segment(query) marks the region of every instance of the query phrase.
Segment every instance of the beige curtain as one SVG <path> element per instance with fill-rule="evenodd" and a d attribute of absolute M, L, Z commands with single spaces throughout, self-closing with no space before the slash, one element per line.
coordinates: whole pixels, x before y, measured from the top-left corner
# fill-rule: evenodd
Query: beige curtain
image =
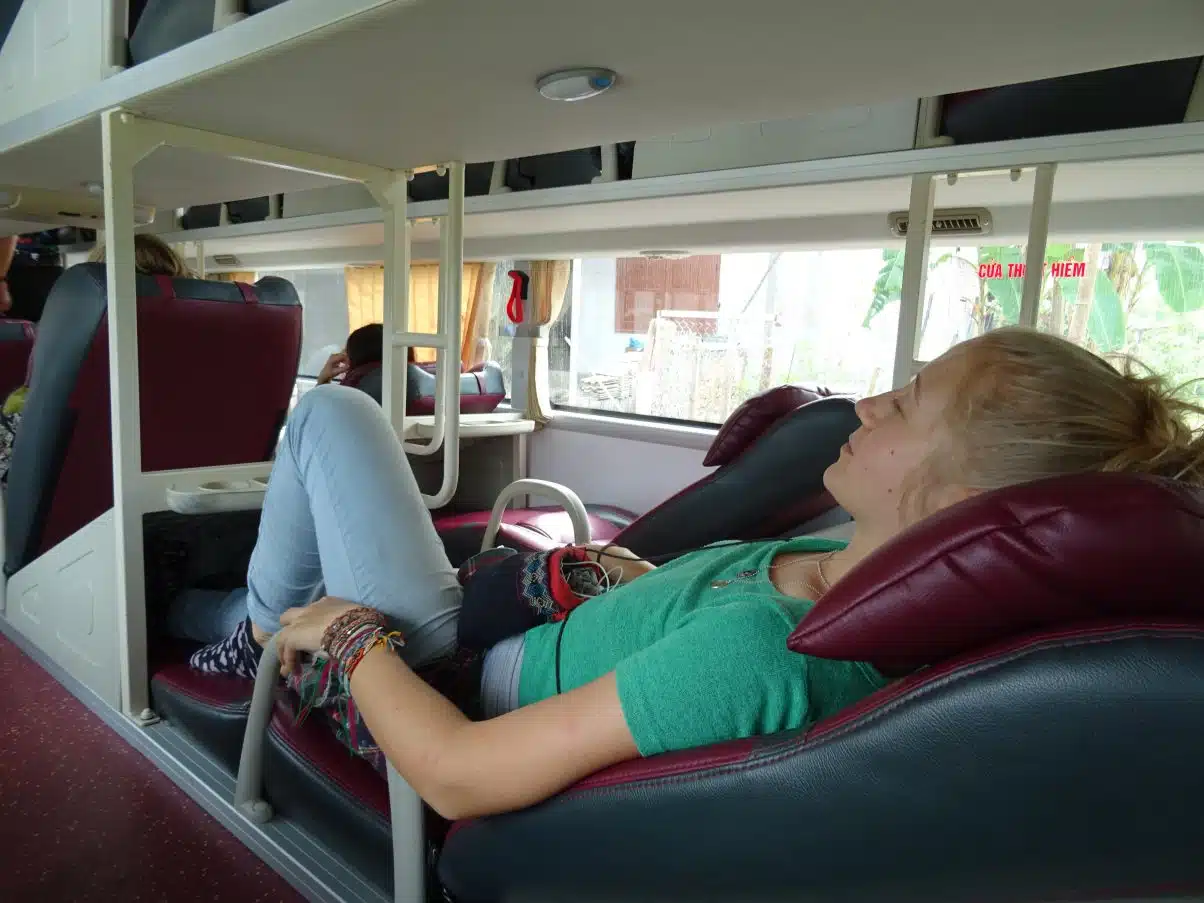
<path fill-rule="evenodd" d="M 494 264 L 469 263 L 464 265 L 462 281 L 460 355 L 462 365 L 470 365 L 473 352 L 486 324 L 487 295 L 493 280 Z M 345 278 L 350 332 L 368 323 L 383 322 L 384 298 L 384 266 L 358 266 L 345 268 Z M 411 264 L 410 279 L 409 331 L 433 333 L 437 327 L 439 268 L 437 264 Z M 435 360 L 435 349 L 419 348 L 413 349 L 415 361 L 426 362 Z"/>
<path fill-rule="evenodd" d="M 215 281 L 232 282 L 240 282 L 250 284 L 254 284 L 256 280 L 256 276 L 255 272 L 247 271 L 233 271 L 213 274 L 209 277 Z"/>
<path fill-rule="evenodd" d="M 547 326 L 555 322 L 562 312 L 566 299 L 571 272 L 571 261 L 563 260 L 531 261 L 529 271 L 530 283 L 529 290 L 530 310 L 525 314 L 524 326 Z M 552 417 L 552 408 L 547 393 L 549 388 L 547 343 L 546 338 L 531 343 L 526 409 L 530 417 L 540 424 L 547 423 Z"/>

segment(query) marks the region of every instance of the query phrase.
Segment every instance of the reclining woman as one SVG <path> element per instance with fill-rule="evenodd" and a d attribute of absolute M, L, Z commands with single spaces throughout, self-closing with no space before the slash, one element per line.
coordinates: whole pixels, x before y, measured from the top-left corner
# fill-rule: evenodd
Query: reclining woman
<path fill-rule="evenodd" d="M 275 633 L 285 674 L 324 675 L 351 700 L 352 736 L 366 727 L 392 765 L 436 811 L 449 818 L 480 816 L 531 806 L 605 766 L 642 756 L 805 726 L 865 697 L 887 682 L 867 664 L 814 659 L 787 650 L 787 635 L 834 583 L 890 538 L 932 513 L 984 491 L 1057 475 L 1096 471 L 1150 472 L 1204 486 L 1204 440 L 1188 423 L 1204 410 L 1177 399 L 1159 379 L 1120 372 L 1099 358 L 1057 337 L 1009 327 L 961 344 L 925 368 L 909 386 L 857 402 L 861 425 L 824 476 L 825 486 L 855 519 L 856 533 L 848 544 L 814 538 L 714 545 L 659 566 L 626 560 L 623 585 L 578 606 L 570 617 L 536 626 L 489 649 L 480 683 L 486 719 L 474 722 L 411 670 L 449 655 L 456 645 L 461 588 L 440 544 L 395 434 L 377 406 L 359 394 L 315 388 L 291 417 L 272 475 L 248 575 L 248 617 L 227 640 L 197 654 L 194 667 L 254 673 L 262 643 Z M 300 661 L 318 650 L 329 656 L 317 671 Z M 389 635 L 386 614 L 402 633 L 405 645 Z M 328 597 L 307 605 L 323 581 Z"/>

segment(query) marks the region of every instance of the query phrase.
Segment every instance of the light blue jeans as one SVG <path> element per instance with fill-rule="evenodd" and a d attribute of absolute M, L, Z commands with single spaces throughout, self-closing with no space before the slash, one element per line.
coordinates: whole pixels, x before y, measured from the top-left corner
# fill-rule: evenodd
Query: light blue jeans
<path fill-rule="evenodd" d="M 307 391 L 291 414 L 271 472 L 256 545 L 251 557 L 246 588 L 229 593 L 194 591 L 182 594 L 169 611 L 168 628 L 173 634 L 209 643 L 225 638 L 248 614 L 255 625 L 268 632 L 278 631 L 283 611 L 308 604 L 321 594 L 343 598 L 380 610 L 394 620 L 407 641 L 402 655 L 412 667 L 427 663 L 455 650 L 461 589 L 428 512 L 402 446 L 380 407 L 366 393 L 328 384 Z"/>

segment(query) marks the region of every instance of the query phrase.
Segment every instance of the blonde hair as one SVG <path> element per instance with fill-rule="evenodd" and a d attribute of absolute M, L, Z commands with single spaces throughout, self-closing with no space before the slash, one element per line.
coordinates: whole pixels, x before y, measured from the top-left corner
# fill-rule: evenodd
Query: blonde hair
<path fill-rule="evenodd" d="M 151 234 L 135 234 L 135 269 L 140 273 L 148 275 L 168 276 L 174 278 L 195 278 L 195 275 L 174 250 L 160 239 Z M 88 258 L 91 263 L 104 263 L 106 258 L 106 249 L 104 243 L 98 243 Z"/>
<path fill-rule="evenodd" d="M 1123 472 L 1153 474 L 1204 487 L 1204 434 L 1190 421 L 1204 417 L 1204 408 L 1181 397 L 1183 387 L 1171 388 L 1164 379 L 1128 357 L 1119 368 L 1065 339 L 1028 329 L 1008 326 L 960 345 L 951 354 L 967 356 L 965 371 L 948 412 L 949 435 L 935 465 L 944 465 L 942 475 L 969 489 L 988 490 L 1044 478 L 1082 472 Z"/>

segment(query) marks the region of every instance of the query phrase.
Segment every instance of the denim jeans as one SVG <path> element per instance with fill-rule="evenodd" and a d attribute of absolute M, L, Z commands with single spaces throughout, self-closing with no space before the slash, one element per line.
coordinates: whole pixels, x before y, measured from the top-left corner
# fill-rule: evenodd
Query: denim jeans
<path fill-rule="evenodd" d="M 372 607 L 388 615 L 407 640 L 402 657 L 412 666 L 421 666 L 455 650 L 461 589 L 429 514 L 401 444 L 381 408 L 368 395 L 353 389 L 329 385 L 314 388 L 304 395 L 289 418 L 270 477 L 257 540 L 248 568 L 247 588 L 227 594 L 194 590 L 179 597 L 168 616 L 171 632 L 204 642 L 227 636 L 248 613 L 254 625 L 270 633 L 280 629 L 280 615 L 289 608 L 307 605 L 322 593 Z"/>

